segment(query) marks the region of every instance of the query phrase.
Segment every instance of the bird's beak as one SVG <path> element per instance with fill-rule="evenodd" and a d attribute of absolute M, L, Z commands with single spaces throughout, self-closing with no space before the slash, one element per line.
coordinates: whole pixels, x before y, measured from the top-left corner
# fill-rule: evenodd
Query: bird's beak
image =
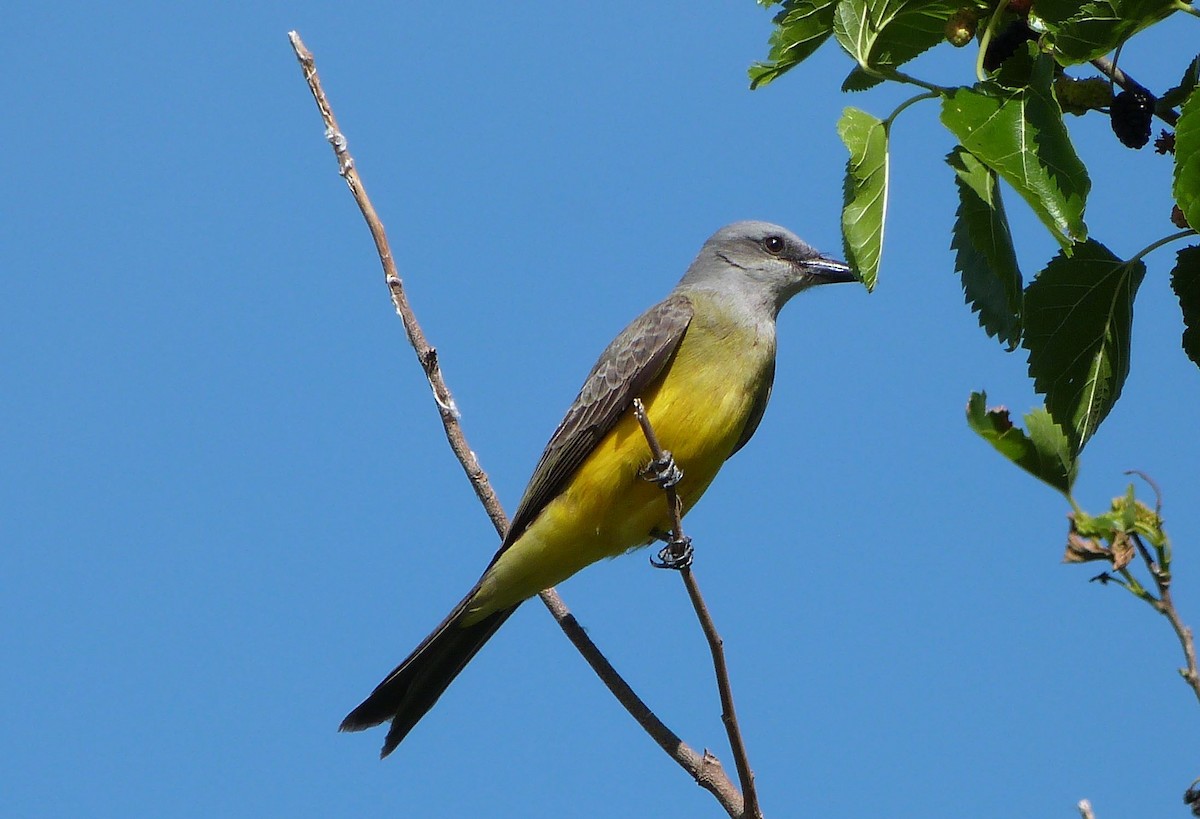
<path fill-rule="evenodd" d="M 808 274 L 814 279 L 814 284 L 842 283 L 858 281 L 859 279 L 845 262 L 824 257 L 803 261 L 803 266 Z"/>

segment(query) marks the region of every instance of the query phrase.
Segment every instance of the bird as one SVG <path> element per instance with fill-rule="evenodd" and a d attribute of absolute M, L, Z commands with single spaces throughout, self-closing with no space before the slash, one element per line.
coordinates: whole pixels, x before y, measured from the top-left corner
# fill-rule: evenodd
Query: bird
<path fill-rule="evenodd" d="M 727 225 L 709 237 L 673 291 L 627 326 L 603 351 L 543 452 L 497 552 L 474 586 L 435 629 L 340 724 L 341 731 L 359 731 L 391 721 L 380 755 L 386 758 L 429 711 L 459 673 L 523 601 L 559 583 L 594 562 L 646 546 L 672 529 L 672 515 L 661 488 L 645 476 L 648 467 L 657 472 L 657 483 L 674 482 L 684 513 L 702 496 L 726 460 L 744 446 L 758 428 L 773 387 L 776 356 L 776 319 L 782 307 L 796 294 L 817 285 L 858 280 L 847 263 L 825 256 L 787 229 L 764 221 L 742 221 Z M 637 398 L 671 463 L 656 463 L 632 408 Z"/>

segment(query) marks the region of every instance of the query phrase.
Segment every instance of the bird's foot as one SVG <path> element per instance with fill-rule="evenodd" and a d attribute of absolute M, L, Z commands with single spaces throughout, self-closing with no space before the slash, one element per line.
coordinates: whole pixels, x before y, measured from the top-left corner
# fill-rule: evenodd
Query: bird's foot
<path fill-rule="evenodd" d="M 694 552 L 691 539 L 686 536 L 682 538 L 672 538 L 667 541 L 665 546 L 658 552 L 657 557 L 651 557 L 650 562 L 655 568 L 681 570 L 691 566 Z"/>
<path fill-rule="evenodd" d="M 669 451 L 663 451 L 662 457 L 653 459 L 645 466 L 640 469 L 638 473 L 640 477 L 657 485 L 664 490 L 674 487 L 683 479 L 683 472 L 676 464 L 672 455 Z"/>

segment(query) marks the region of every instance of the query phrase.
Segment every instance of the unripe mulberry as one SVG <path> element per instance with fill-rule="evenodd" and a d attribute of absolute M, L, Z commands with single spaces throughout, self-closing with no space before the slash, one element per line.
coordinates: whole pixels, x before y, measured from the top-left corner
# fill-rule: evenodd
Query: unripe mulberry
<path fill-rule="evenodd" d="M 1106 79 L 1096 77 L 1078 80 L 1063 74 L 1058 77 L 1054 84 L 1055 95 L 1064 113 L 1081 115 L 1090 110 L 1108 107 L 1112 101 L 1111 87 Z"/>
<path fill-rule="evenodd" d="M 945 39 L 955 47 L 963 47 L 970 43 L 975 34 L 978 17 L 976 10 L 970 7 L 964 7 L 955 12 L 945 24 Z"/>
<path fill-rule="evenodd" d="M 1123 90 L 1114 98 L 1110 107 L 1110 118 L 1113 131 L 1122 143 L 1131 149 L 1140 149 L 1149 141 L 1155 101 L 1153 95 L 1143 89 Z"/>

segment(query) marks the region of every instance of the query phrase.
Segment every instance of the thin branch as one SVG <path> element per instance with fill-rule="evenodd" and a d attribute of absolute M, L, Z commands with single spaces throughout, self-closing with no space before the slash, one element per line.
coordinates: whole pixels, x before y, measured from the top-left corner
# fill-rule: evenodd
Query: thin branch
<path fill-rule="evenodd" d="M 339 173 L 345 180 L 367 224 L 379 256 L 394 309 L 401 319 L 410 342 L 432 390 L 449 444 L 498 532 L 503 536 L 508 526 L 507 518 L 480 464 L 468 444 L 459 421 L 459 412 L 442 375 L 436 350 L 428 342 L 409 303 L 392 254 L 384 227 L 365 189 L 317 74 L 313 55 L 303 44 L 297 32 L 289 32 L 289 38 L 326 128 L 325 136 L 332 146 L 338 163 Z"/>
<path fill-rule="evenodd" d="M 396 268 L 384 227 L 367 194 L 317 74 L 314 57 L 294 30 L 288 36 L 326 128 L 326 137 L 333 147 L 340 175 L 345 179 L 372 235 L 383 269 L 390 296 L 432 390 L 449 444 L 499 534 L 503 536 L 510 525 L 485 473 L 467 442 L 453 397 L 443 378 L 436 351 L 427 341 L 408 300 Z M 553 588 L 540 592 L 540 598 L 565 634 L 621 704 L 664 751 L 668 753 L 700 786 L 711 792 L 730 816 L 736 819 L 743 816 L 744 801 L 717 758 L 708 753 L 698 754 L 662 723 L 615 670 L 588 636 Z"/>
<path fill-rule="evenodd" d="M 621 704 L 660 747 L 686 771 L 698 785 L 711 792 L 732 819 L 740 819 L 745 816 L 743 797 L 725 771 L 719 759 L 707 751 L 700 755 L 665 725 L 659 719 L 611 665 L 556 594 L 552 602 L 547 600 L 543 592 L 543 600 L 572 643 Z"/>
<path fill-rule="evenodd" d="M 1158 594 L 1157 598 L 1147 592 L 1139 595 L 1149 603 L 1170 622 L 1183 651 L 1186 665 L 1177 671 L 1200 701 L 1200 668 L 1198 664 L 1193 632 L 1180 618 L 1171 595 L 1171 578 L 1169 552 L 1165 545 L 1154 544 L 1160 559 L 1156 561 L 1147 548 L 1138 532 L 1130 532 L 1130 538 L 1134 543 L 1142 560 L 1154 581 Z M 1138 470 L 1129 470 L 1125 474 L 1137 474 L 1151 486 L 1156 496 L 1155 516 L 1156 525 L 1161 535 L 1162 523 L 1161 513 L 1162 497 L 1158 484 L 1145 473 Z M 1163 534 L 1163 544 L 1167 542 Z"/>
<path fill-rule="evenodd" d="M 722 720 L 730 743 L 746 804 L 745 815 L 754 819 L 762 819 L 762 813 L 758 801 L 753 771 L 750 767 L 747 752 L 737 719 L 722 640 L 717 631 L 697 584 L 690 566 L 685 566 L 680 572 L 710 648 L 722 707 Z"/>
<path fill-rule="evenodd" d="M 1139 83 L 1120 68 L 1111 60 L 1104 56 L 1091 60 L 1091 64 L 1111 80 L 1123 89 L 1131 91 L 1139 91 L 1149 94 L 1157 100 L 1157 96 Z M 1173 127 L 1177 124 L 1179 115 L 1172 109 L 1154 112 L 1162 121 Z"/>
<path fill-rule="evenodd" d="M 1200 701 L 1200 674 L 1193 632 L 1180 618 L 1171 595 L 1171 578 L 1169 553 L 1165 546 L 1154 545 L 1160 557 L 1157 561 L 1150 553 L 1138 532 L 1130 532 L 1130 537 L 1155 584 L 1158 597 L 1141 587 L 1126 567 L 1120 571 L 1129 581 L 1129 590 L 1148 603 L 1169 621 L 1181 645 L 1186 665 L 1178 670 L 1180 675 Z M 1149 483 L 1156 495 L 1156 525 L 1161 533 L 1161 492 L 1156 482 L 1143 472 L 1129 469 L 1125 474 L 1137 474 Z"/>
<path fill-rule="evenodd" d="M 1138 533 L 1135 531 L 1129 534 L 1129 538 L 1134 544 L 1138 553 L 1147 567 L 1151 575 L 1156 578 L 1160 576 L 1161 568 L 1152 556 Z"/>
<path fill-rule="evenodd" d="M 745 744 L 738 724 L 722 640 L 699 589 L 689 563 L 684 563 L 679 570 L 710 649 L 722 707 L 722 719 L 731 747 L 745 799 L 745 816 L 760 819 L 762 815 Z M 633 405 L 634 413 L 644 434 L 655 462 L 667 462 L 671 458 L 659 442 L 640 399 L 635 399 Z M 682 528 L 682 505 L 674 483 L 663 486 L 672 516 L 672 542 L 677 543 L 688 543 Z"/>
<path fill-rule="evenodd" d="M 1176 610 L 1170 592 L 1169 586 L 1160 584 L 1160 598 L 1155 606 L 1170 622 L 1180 642 L 1185 657 L 1186 667 L 1178 670 L 1184 680 L 1192 689 L 1199 701 L 1200 699 L 1200 669 L 1197 662 L 1197 654 L 1192 630 L 1182 622 Z"/>
<path fill-rule="evenodd" d="M 654 462 L 660 463 L 673 462 L 672 456 L 663 449 L 649 420 L 643 403 L 640 398 L 634 398 L 632 406 L 635 418 L 639 423 L 645 437 Z M 678 478 L 683 476 L 681 471 L 673 481 L 661 484 L 666 495 L 672 518 L 672 534 L 676 541 L 683 542 L 687 540 L 682 529 L 682 503 L 676 488 Z"/>

